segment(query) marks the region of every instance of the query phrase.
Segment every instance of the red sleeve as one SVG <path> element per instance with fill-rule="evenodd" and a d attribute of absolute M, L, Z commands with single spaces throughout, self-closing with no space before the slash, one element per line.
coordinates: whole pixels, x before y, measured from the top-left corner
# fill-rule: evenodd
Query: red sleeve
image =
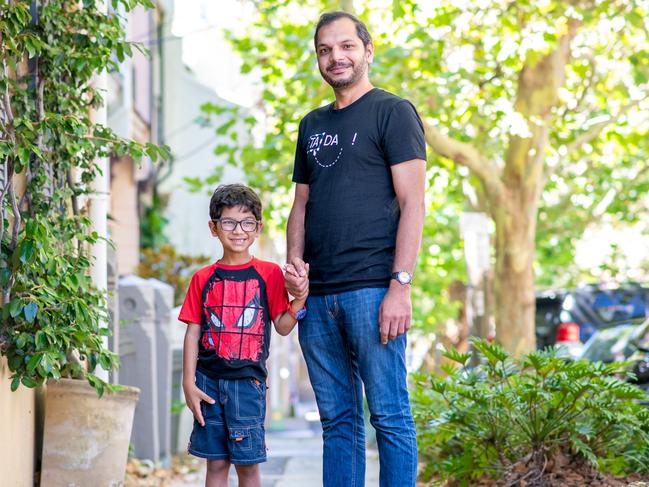
<path fill-rule="evenodd" d="M 280 267 L 276 265 L 274 265 L 267 279 L 267 292 L 271 317 L 274 321 L 278 316 L 286 311 L 288 307 L 288 296 L 284 282 L 284 276 Z"/>
<path fill-rule="evenodd" d="M 202 308 L 202 288 L 198 274 L 197 272 L 192 278 L 177 320 L 187 323 L 201 324 Z"/>

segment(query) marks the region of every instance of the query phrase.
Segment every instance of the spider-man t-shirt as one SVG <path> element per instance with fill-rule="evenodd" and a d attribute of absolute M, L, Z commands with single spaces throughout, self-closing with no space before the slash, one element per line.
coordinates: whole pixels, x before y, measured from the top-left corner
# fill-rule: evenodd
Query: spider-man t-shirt
<path fill-rule="evenodd" d="M 193 276 L 179 316 L 180 322 L 201 324 L 197 369 L 209 376 L 225 379 L 237 379 L 251 377 L 264 382 L 267 376 L 266 363 L 269 351 L 272 320 L 287 310 L 288 298 L 284 285 L 284 277 L 279 265 L 254 258 L 244 265 L 229 266 L 217 262 L 199 270 Z"/>

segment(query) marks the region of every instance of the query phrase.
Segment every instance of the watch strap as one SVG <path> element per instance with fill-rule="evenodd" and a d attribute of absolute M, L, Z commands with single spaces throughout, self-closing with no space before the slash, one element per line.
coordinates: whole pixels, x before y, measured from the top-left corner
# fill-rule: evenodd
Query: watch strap
<path fill-rule="evenodd" d="M 303 307 L 295 311 L 293 309 L 291 304 L 295 301 L 291 301 L 288 306 L 287 311 L 288 313 L 293 319 L 298 320 L 302 319 L 306 314 L 306 307 L 303 306 Z"/>

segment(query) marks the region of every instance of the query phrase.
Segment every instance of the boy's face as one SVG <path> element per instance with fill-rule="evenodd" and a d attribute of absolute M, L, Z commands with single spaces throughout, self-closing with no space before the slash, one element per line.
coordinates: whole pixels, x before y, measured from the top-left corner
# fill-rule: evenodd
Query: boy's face
<path fill-rule="evenodd" d="M 224 257 L 241 257 L 249 255 L 249 249 L 261 232 L 262 223 L 257 221 L 253 213 L 244 208 L 238 207 L 232 207 L 230 208 L 224 208 L 218 221 L 210 221 L 209 225 L 212 235 L 218 238 L 222 244 L 224 252 Z M 251 227 L 256 229 L 251 231 Z"/>

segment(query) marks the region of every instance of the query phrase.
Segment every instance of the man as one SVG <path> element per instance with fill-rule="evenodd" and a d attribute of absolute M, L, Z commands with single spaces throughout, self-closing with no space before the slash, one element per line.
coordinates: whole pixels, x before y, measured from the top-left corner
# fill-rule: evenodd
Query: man
<path fill-rule="evenodd" d="M 334 91 L 335 101 L 308 114 L 300 124 L 293 179 L 296 184 L 295 197 L 288 224 L 287 289 L 300 296 L 311 281 L 306 316 L 299 324 L 299 338 L 320 412 L 324 441 L 323 486 L 364 486 L 365 452 L 363 385 L 368 402 L 371 423 L 376 429 L 380 463 L 380 486 L 415 486 L 417 459 L 415 431 L 409 405 L 405 360 L 406 337 L 411 321 L 410 283 L 420 244 L 424 215 L 425 146 L 422 122 L 410 102 L 372 86 L 367 73 L 375 50 L 366 26 L 352 15 L 342 12 L 323 13 L 317 25 L 314 40 L 320 73 Z"/>

